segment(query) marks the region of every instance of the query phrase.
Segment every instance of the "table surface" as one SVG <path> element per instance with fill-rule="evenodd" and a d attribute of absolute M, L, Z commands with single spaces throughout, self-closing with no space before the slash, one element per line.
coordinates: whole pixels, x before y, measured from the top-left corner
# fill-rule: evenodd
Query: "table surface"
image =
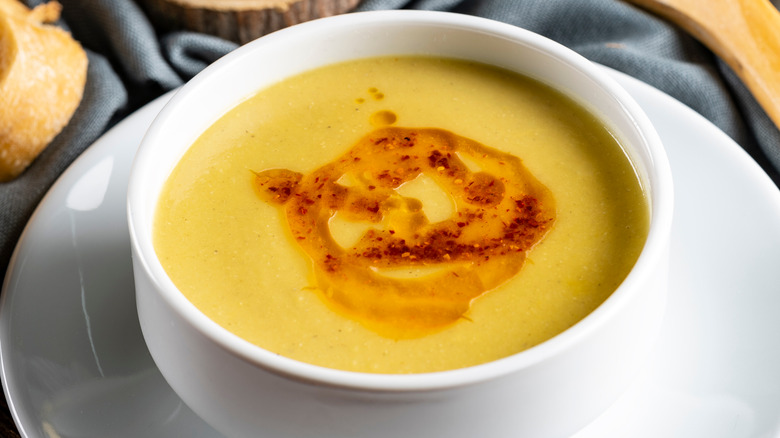
<path fill-rule="evenodd" d="M 6 401 L 4 397 L 0 397 L 0 436 L 4 437 L 20 437 L 18 430 L 14 422 L 9 409 Z"/>

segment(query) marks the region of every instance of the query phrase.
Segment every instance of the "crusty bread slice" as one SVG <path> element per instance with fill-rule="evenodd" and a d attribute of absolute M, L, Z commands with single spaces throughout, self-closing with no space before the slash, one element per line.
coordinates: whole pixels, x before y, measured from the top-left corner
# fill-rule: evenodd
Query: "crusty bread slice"
<path fill-rule="evenodd" d="M 86 81 L 87 67 L 87 56 L 82 47 L 65 31 L 55 26 L 46 24 L 58 19 L 61 7 L 56 1 L 44 4 L 30 10 L 16 0 L 0 0 L 0 182 L 11 180 L 23 172 L 69 121 L 81 101 Z"/>

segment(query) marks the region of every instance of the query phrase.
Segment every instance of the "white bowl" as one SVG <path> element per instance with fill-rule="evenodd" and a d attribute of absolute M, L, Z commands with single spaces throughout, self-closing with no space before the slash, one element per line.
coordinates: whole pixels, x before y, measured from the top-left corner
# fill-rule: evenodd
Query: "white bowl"
<path fill-rule="evenodd" d="M 411 11 L 389 11 L 349 14 L 305 23 L 265 36 L 238 49 L 212 65 L 178 91 L 149 128 L 133 164 L 128 193 L 128 213 L 139 318 L 151 354 L 169 384 L 196 413 L 227 436 L 321 437 L 561 437 L 570 435 L 602 413 L 625 390 L 648 354 L 659 329 L 666 298 L 667 253 L 673 206 L 671 175 L 663 147 L 650 122 L 632 98 L 600 69 L 573 52 L 541 36 L 507 24 L 460 14 Z M 470 59 L 523 73 L 555 87 L 596 114 L 622 141 L 647 186 L 652 213 L 648 240 L 638 261 L 624 282 L 601 306 L 569 330 L 527 351 L 482 365 L 444 372 L 404 375 L 385 375 L 340 371 L 298 362 L 272 353 L 240 339 L 199 312 L 176 288 L 164 271 L 152 245 L 152 224 L 157 198 L 166 179 L 187 148 L 212 123 L 247 96 L 281 79 L 323 65 L 364 56 L 421 54 Z"/>

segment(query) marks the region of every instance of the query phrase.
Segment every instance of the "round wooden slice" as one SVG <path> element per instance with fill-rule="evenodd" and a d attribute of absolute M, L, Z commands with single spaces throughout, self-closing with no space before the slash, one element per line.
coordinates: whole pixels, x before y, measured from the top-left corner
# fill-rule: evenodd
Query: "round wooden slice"
<path fill-rule="evenodd" d="M 358 4 L 361 0 L 140 0 L 140 3 L 156 26 L 166 30 L 188 30 L 210 34 L 242 44 L 279 29 L 308 20 L 349 12 Z"/>

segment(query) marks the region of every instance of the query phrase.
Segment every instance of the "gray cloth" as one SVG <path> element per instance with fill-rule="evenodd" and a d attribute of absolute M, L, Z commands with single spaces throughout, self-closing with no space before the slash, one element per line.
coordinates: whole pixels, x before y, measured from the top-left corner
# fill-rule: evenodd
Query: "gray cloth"
<path fill-rule="evenodd" d="M 670 24 L 619 0 L 365 0 L 357 9 L 368 10 L 400 8 L 444 10 L 487 17 L 516 25 L 540 33 L 573 49 L 591 60 L 627 73 L 673 96 L 705 116 L 747 150 L 764 168 L 776 182 L 780 184 L 780 133 L 732 71 L 700 44 Z M 235 48 L 235 44 L 201 34 L 182 32 L 158 35 L 138 5 L 131 0 L 60 0 L 64 7 L 61 25 L 69 29 L 88 51 L 90 65 L 84 98 L 72 121 L 26 172 L 14 181 L 0 184 L 0 268 L 4 272 L 16 242 L 25 224 L 44 194 L 62 171 L 102 133 L 143 104 L 186 81 L 209 64 Z M 27 0 L 31 6 L 41 1 Z"/>

